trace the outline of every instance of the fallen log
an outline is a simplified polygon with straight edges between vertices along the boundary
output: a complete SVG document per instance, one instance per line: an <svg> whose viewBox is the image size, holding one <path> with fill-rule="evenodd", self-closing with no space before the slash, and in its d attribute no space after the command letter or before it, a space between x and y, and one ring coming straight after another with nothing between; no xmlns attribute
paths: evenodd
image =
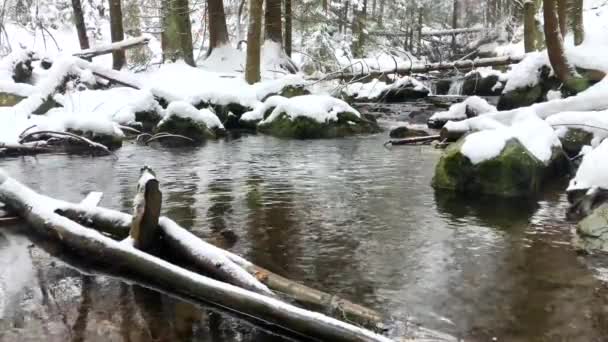
<svg viewBox="0 0 608 342"><path fill-rule="evenodd" d="M423 29L421 32L421 36L449 36L462 34L467 33L473 33L480 32L488 30L487 28L477 27L473 27L471 28L462 28L442 30L433 30Z"/></svg>
<svg viewBox="0 0 608 342"><path fill-rule="evenodd" d="M85 59L90 59L94 57L111 53L115 51L124 50L148 44L151 38L141 36L139 37L131 38L109 44L98 46L80 51L73 54L73 56Z"/></svg>
<svg viewBox="0 0 608 342"><path fill-rule="evenodd" d="M39 234L55 239L79 255L105 265L120 265L120 270L155 283L173 287L175 292L218 305L246 315L254 317L305 337L323 341L392 341L386 337L317 313L298 308L273 298L262 295L188 271L123 243L113 240L56 213L57 205L44 196L38 194L0 171L0 200L21 217Z"/></svg>
<svg viewBox="0 0 608 342"><path fill-rule="evenodd" d="M435 140L440 140L440 135L431 135L429 136L408 138L396 140L391 140L387 141L384 145L407 145L412 144L428 143Z"/></svg>
<svg viewBox="0 0 608 342"><path fill-rule="evenodd" d="M318 80L351 79L364 76L373 77L380 77L388 74L407 75L415 73L426 73L432 71L451 70L456 69L460 71L465 71L474 69L478 67L501 66L519 63L523 58L523 56L516 57L506 56L500 56L502 57L481 58L473 60L462 60L450 62L444 62L425 64L416 64L405 67L399 67L391 69L379 70L370 70L358 72L354 72L348 71L350 67L345 68L344 70L331 73L320 79L314 78L309 78L309 80Z"/></svg>

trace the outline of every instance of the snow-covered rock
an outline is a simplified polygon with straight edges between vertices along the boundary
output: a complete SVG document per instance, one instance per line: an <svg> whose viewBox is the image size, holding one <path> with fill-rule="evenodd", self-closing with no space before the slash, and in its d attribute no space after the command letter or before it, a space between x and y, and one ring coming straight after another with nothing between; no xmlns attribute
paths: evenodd
<svg viewBox="0 0 608 342"><path fill-rule="evenodd" d="M343 101L329 96L319 95L305 95L288 99L272 97L274 108L257 126L260 132L280 137L298 138L302 139L313 138L330 138L346 136L361 133L370 133L379 131L377 124L361 116L359 112ZM265 107L261 107L257 114L258 119L260 114Z"/></svg>
<svg viewBox="0 0 608 342"><path fill-rule="evenodd" d="M477 96L472 96L461 102L450 106L449 111L440 112L433 114L429 119L427 123L430 128L440 128L444 126L447 121L458 121L484 114L496 112L496 107L492 106L484 99Z"/></svg>
<svg viewBox="0 0 608 342"><path fill-rule="evenodd" d="M193 143L185 139L175 138L168 138L158 139L161 143L172 146L178 145L199 144L209 139L214 139L226 133L224 127L218 117L210 110L206 108L200 110L188 103L183 101L173 101L168 106L164 118L159 123L155 130L156 133L165 132L171 134L184 136L191 139Z"/></svg>
<svg viewBox="0 0 608 342"><path fill-rule="evenodd" d="M551 176L569 171L569 161L562 150L558 137L550 126L543 120L528 112L520 114L511 127L496 123L496 127L469 134L448 148L437 165L432 183L435 188L452 190L457 192L478 193L505 196L528 196L536 194L541 188L542 184Z"/></svg>

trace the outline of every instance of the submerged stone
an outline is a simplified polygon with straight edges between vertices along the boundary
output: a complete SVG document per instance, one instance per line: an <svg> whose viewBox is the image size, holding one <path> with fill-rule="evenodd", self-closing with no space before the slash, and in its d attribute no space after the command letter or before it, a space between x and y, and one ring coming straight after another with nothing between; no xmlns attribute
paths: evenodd
<svg viewBox="0 0 608 342"><path fill-rule="evenodd" d="M389 136L392 138L403 138L416 137L427 136L429 135L426 131L422 130L414 129L404 126L400 126L395 128L390 131Z"/></svg>
<svg viewBox="0 0 608 342"><path fill-rule="evenodd" d="M460 151L465 139L464 137L448 147L437 164L432 182L432 186L437 189L442 189L465 193L494 195L507 197L530 196L537 194L545 180L552 176L565 172L569 163L566 156L560 148L554 148L554 153L549 163L545 164L529 152L518 140L513 138L507 141L499 156L474 164Z"/></svg>

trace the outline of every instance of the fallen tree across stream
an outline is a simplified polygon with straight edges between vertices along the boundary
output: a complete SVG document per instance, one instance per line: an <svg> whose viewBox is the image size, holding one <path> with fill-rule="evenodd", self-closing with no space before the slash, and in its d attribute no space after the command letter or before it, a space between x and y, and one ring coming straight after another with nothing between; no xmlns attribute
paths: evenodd
<svg viewBox="0 0 608 342"><path fill-rule="evenodd" d="M426 73L432 71L453 70L466 71L474 69L478 67L501 66L519 63L524 56L515 57L507 56L499 56L501 57L482 58L471 60L472 59L449 62L444 62L425 64L415 64L405 67L396 67L392 69L378 70L363 70L359 72L349 71L353 66L346 67L341 71L330 73L318 80L331 80L338 79L347 80L365 76L373 78L391 74L406 75L417 73Z"/></svg>
<svg viewBox="0 0 608 342"><path fill-rule="evenodd" d="M128 240L117 241L95 230L86 227L61 214L67 214L70 208L96 213L112 211L87 204L73 204L57 200L38 194L0 171L0 200L13 212L25 220L37 233L57 241L77 254L93 262L112 267L120 266L120 271L135 275L160 286L169 287L179 294L212 303L282 328L307 338L325 341L391 341L388 338L359 327L334 319L319 313L301 309L272 297L207 277L170 263L158 257L136 248L137 243ZM163 231L184 230L166 218L159 218L158 225ZM138 224L128 215L122 213L109 218L115 222ZM152 178L148 177L140 179L139 188L147 188L147 182ZM197 249L189 253L209 253L207 249ZM178 237L181 242L190 243L190 237ZM214 246L211 251L223 251ZM242 260L234 255L231 259ZM157 201L150 196L150 201ZM143 208L147 207L144 201Z"/></svg>

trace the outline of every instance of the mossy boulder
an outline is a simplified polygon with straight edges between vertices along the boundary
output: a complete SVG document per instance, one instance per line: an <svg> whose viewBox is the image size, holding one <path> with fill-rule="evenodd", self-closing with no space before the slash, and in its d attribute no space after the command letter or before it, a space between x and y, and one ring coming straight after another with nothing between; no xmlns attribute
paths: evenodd
<svg viewBox="0 0 608 342"><path fill-rule="evenodd" d="M302 84L294 84L292 85L288 85L282 88L279 92L275 93L271 93L265 96L262 100L262 102L263 102L270 97L278 95L286 98L290 98L298 96L306 95L310 95L310 91L306 88L306 85Z"/></svg>
<svg viewBox="0 0 608 342"><path fill-rule="evenodd" d="M24 97L18 95L5 92L0 92L0 107L8 107L16 105L18 103L26 97Z"/></svg>
<svg viewBox="0 0 608 342"><path fill-rule="evenodd" d="M135 121L140 124L139 128L144 132L152 132L161 120L162 118L160 114L156 111L141 111L135 113Z"/></svg>
<svg viewBox="0 0 608 342"><path fill-rule="evenodd" d="M199 145L210 139L216 139L217 135L210 129L207 126L204 122L196 121L190 118L173 115L161 121L154 131L154 133L159 133L164 132L172 134L184 136L193 140L192 142L185 139L177 138L165 138L157 140L162 144L168 146Z"/></svg>
<svg viewBox="0 0 608 342"><path fill-rule="evenodd" d="M599 251L608 252L608 204L606 203L594 209L593 212L578 223L574 240L574 244L575 248L588 252Z"/></svg>
<svg viewBox="0 0 608 342"><path fill-rule="evenodd" d="M428 134L426 131L422 130L413 129L405 126L400 126L391 130L389 134L390 137L396 139L400 139L413 137L417 137L428 136Z"/></svg>
<svg viewBox="0 0 608 342"><path fill-rule="evenodd" d="M526 149L518 140L513 138L507 141L503 149L497 157L474 164L460 151L466 136L448 147L437 164L432 182L432 186L437 189L442 189L465 193L494 195L506 197L531 196L539 192L545 179L552 175L563 171L568 161L563 152L560 148L554 148L554 154L550 162L546 164L539 160Z"/></svg>
<svg viewBox="0 0 608 342"><path fill-rule="evenodd" d="M541 85L537 83L537 85L525 87L526 88L518 88L502 94L499 99L497 106L497 110L508 110L532 105L533 104L539 102L543 99L543 90Z"/></svg>
<svg viewBox="0 0 608 342"><path fill-rule="evenodd" d="M462 89L462 95L473 96L471 95L486 96L497 96L501 94L501 87L495 87L499 80L499 76L494 74L483 76L478 72L474 72L466 76L463 82Z"/></svg>
<svg viewBox="0 0 608 342"><path fill-rule="evenodd" d="M86 138L90 140L103 145L107 147L108 149L113 150L120 148L122 145L123 137L118 135L106 134L99 133L97 132L87 131L68 129L67 132L75 134Z"/></svg>
<svg viewBox="0 0 608 342"><path fill-rule="evenodd" d="M350 136L358 134L375 133L380 132L380 129L376 122L364 117L363 118L353 113L343 112L337 114L338 121L332 121L320 122L312 118L305 116L298 116L292 119L287 113L282 112L273 120L267 123L263 123L257 126L259 132L282 138L309 139L334 138Z"/></svg>
<svg viewBox="0 0 608 342"><path fill-rule="evenodd" d="M564 150L568 156L573 157L579 154L583 146L590 145L593 138L593 133L584 130L579 128L568 128L566 132L560 139L562 146Z"/></svg>

